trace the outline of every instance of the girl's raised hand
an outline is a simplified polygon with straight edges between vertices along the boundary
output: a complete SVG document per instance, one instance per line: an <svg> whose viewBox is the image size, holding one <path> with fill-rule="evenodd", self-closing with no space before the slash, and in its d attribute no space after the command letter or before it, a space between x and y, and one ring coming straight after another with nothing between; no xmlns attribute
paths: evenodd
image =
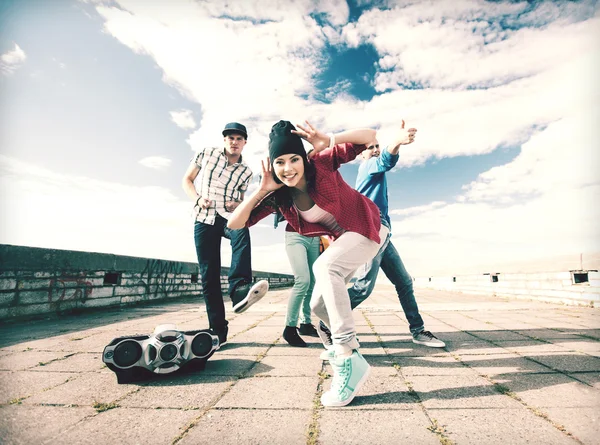
<svg viewBox="0 0 600 445"><path fill-rule="evenodd" d="M297 124L297 128L300 130L292 130L292 133L296 134L311 144L314 148L308 155L309 158L311 158L315 155L329 146L330 138L327 134L323 133L316 129L306 120L304 125Z"/></svg>
<svg viewBox="0 0 600 445"><path fill-rule="evenodd" d="M261 190L269 193L277 190L283 186L283 184L279 184L275 182L273 175L272 166L268 156L265 160L261 160L262 172L259 188Z"/></svg>

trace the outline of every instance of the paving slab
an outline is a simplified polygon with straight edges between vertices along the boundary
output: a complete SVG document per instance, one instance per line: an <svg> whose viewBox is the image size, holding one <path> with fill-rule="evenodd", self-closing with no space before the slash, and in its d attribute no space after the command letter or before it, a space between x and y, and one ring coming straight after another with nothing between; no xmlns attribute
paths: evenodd
<svg viewBox="0 0 600 445"><path fill-rule="evenodd" d="M210 444L263 445L305 445L307 441L307 432L311 417L311 412L307 410L279 410L257 409L219 409L210 411L201 418L178 444L185 445Z"/></svg>
<svg viewBox="0 0 600 445"><path fill-rule="evenodd" d="M407 377L414 376L472 376L477 374L474 371L457 360L453 357L441 354L428 357L400 357L396 359L396 363L401 367L402 374Z"/></svg>
<svg viewBox="0 0 600 445"><path fill-rule="evenodd" d="M77 373L72 373L33 371L28 371L12 372L0 371L0 404L6 404L14 400L29 397L39 392L44 391L67 382L70 379L78 377Z"/></svg>
<svg viewBox="0 0 600 445"><path fill-rule="evenodd" d="M580 407L574 408L561 407L555 408L544 408L543 411L555 423L559 424L563 427L571 434L585 444L596 444L600 443L600 438L598 434L598 426L600 423L600 409L597 406L589 408L584 408Z"/></svg>
<svg viewBox="0 0 600 445"><path fill-rule="evenodd" d="M563 352L556 353L550 352L544 354L536 352L527 354L528 357L553 369L563 372L577 372L598 370L600 367L600 358L587 354L576 352L565 353Z"/></svg>
<svg viewBox="0 0 600 445"><path fill-rule="evenodd" d="M104 363L102 361L102 353L94 353L80 352L78 353L70 353L73 354L63 358L55 360L43 365L43 371L50 371L54 372L56 371L73 372L73 370L77 370L77 372L89 372L98 371L105 367ZM31 369L39 370L42 366L39 365Z"/></svg>
<svg viewBox="0 0 600 445"><path fill-rule="evenodd" d="M549 407L580 408L593 408L600 409L600 395L598 389L575 380L566 375L554 373L550 374L524 375L517 380L513 380L510 389L514 392L529 405L542 408Z"/></svg>
<svg viewBox="0 0 600 445"><path fill-rule="evenodd" d="M321 413L320 424L319 443L331 445L396 444L440 445L440 440L430 429L432 424L421 409L401 410L347 410L339 409L326 409Z"/></svg>
<svg viewBox="0 0 600 445"><path fill-rule="evenodd" d="M515 400L501 393L487 380L478 376L456 376L452 375L442 379L425 376L411 376L410 383L427 409L442 408L517 408L518 404Z"/></svg>
<svg viewBox="0 0 600 445"><path fill-rule="evenodd" d="M171 409L196 409L201 410L210 408L237 380L229 377L219 376L206 376L200 373L168 379L157 379L138 387L138 390L123 397L118 402L120 406L132 408Z"/></svg>
<svg viewBox="0 0 600 445"><path fill-rule="evenodd" d="M68 354L61 352L51 352L30 350L26 350L19 353L14 353L0 358L0 371L12 371L25 370L37 367L43 366L55 360L64 359Z"/></svg>
<svg viewBox="0 0 600 445"><path fill-rule="evenodd" d="M260 364L262 365L261 369L252 370L250 374L254 376L277 377L285 376L292 377L308 377L317 376L322 369L322 362L317 357L313 356L268 355L261 360Z"/></svg>
<svg viewBox="0 0 600 445"><path fill-rule="evenodd" d="M169 443L183 432L192 419L199 414L196 410L143 409L123 408L119 407L99 413L92 417L86 418L66 431L52 438L51 443L64 445L81 444L137 444L160 445Z"/></svg>
<svg viewBox="0 0 600 445"><path fill-rule="evenodd" d="M103 403L110 403L137 389L137 386L132 384L120 385L115 384L116 379L114 373L106 369L101 372L92 373L88 372L74 375L65 383L43 391L38 392L24 400L22 403L28 405L39 405L43 404L50 405L55 404L69 406L67 405L87 406L92 407L96 402ZM38 376L42 379L46 376Z"/></svg>
<svg viewBox="0 0 600 445"><path fill-rule="evenodd" d="M84 419L95 415L96 411L90 407L67 407L45 406L11 405L0 407L0 421L1 443L15 445L28 445L42 443L51 438L56 437L78 424ZM51 419L51 421L42 421L45 419Z"/></svg>
<svg viewBox="0 0 600 445"><path fill-rule="evenodd" d="M505 353L507 354L483 355L460 355L460 361L475 371L479 374L490 376L503 375L505 379L510 375L514 378L519 378L519 376L514 374L533 373L543 373L549 371L548 367L533 361L514 353Z"/></svg>
<svg viewBox="0 0 600 445"><path fill-rule="evenodd" d="M455 444L474 445L535 444L544 445L574 445L580 443L571 438L544 419L528 411L520 409L491 409L432 409L428 412L444 430L445 434Z"/></svg>
<svg viewBox="0 0 600 445"><path fill-rule="evenodd" d="M219 401L215 406L219 408L244 408L267 409L311 409L319 379L318 375L313 377L256 377L241 379Z"/></svg>

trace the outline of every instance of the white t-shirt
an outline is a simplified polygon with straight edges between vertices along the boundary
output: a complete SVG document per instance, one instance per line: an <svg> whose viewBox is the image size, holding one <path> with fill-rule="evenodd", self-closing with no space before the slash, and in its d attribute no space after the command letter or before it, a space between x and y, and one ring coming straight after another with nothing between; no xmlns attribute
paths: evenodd
<svg viewBox="0 0 600 445"><path fill-rule="evenodd" d="M315 205L308 210L304 211L296 208L301 218L307 222L320 224L325 227L333 233L336 238L342 235L346 231L341 227L340 227L335 218L332 214L326 211L315 204Z"/></svg>

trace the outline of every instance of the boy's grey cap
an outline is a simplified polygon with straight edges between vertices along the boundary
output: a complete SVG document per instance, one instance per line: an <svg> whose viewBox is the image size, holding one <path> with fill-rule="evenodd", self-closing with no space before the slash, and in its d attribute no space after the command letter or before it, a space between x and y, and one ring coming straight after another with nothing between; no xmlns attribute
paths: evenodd
<svg viewBox="0 0 600 445"><path fill-rule="evenodd" d="M235 122L231 122L226 124L224 129L222 133L224 137L225 136L232 133L240 134L244 136L247 140L247 131L245 126L239 123Z"/></svg>

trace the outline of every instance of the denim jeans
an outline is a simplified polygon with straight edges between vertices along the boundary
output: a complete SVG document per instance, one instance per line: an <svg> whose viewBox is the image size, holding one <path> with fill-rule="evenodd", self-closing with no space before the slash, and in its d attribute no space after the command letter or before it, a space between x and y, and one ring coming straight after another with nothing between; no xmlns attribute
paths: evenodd
<svg viewBox="0 0 600 445"><path fill-rule="evenodd" d="M356 232L346 232L334 241L318 258L313 267L315 278L315 287L311 301L311 307L313 311L331 330L333 346L336 354L340 355L359 348L359 344L356 338L356 330L347 287L357 268L369 261L376 255L386 239L389 231L387 227L382 224L379 232L380 242L375 242Z"/></svg>
<svg viewBox="0 0 600 445"><path fill-rule="evenodd" d="M377 254L371 262L367 263L358 271L357 278L353 286L349 289L349 293L352 309L356 307L370 296L375 286L378 273L380 267L390 281L395 287L399 300L409 325L410 332L414 336L424 330L424 323L419 311L414 295L412 278L407 271L397 251L389 238L391 237L391 232Z"/></svg>
<svg viewBox="0 0 600 445"><path fill-rule="evenodd" d="M224 329L228 324L225 318L225 310L221 287L221 256L220 252L221 238L224 237L230 240L232 251L231 267L229 273L229 284L228 293L231 295L237 286L252 281L250 234L248 228L233 230L226 227L227 220L217 214L214 226L196 221L194 228L194 237L200 272L203 291L210 328L218 331Z"/></svg>
<svg viewBox="0 0 600 445"><path fill-rule="evenodd" d="M285 232L285 243L287 255L294 275L294 284L288 302L286 320L286 326L292 326L296 328L300 314L300 322L306 324L311 323L311 312L310 303L315 281L312 266L319 256L319 237L307 237L294 232Z"/></svg>

